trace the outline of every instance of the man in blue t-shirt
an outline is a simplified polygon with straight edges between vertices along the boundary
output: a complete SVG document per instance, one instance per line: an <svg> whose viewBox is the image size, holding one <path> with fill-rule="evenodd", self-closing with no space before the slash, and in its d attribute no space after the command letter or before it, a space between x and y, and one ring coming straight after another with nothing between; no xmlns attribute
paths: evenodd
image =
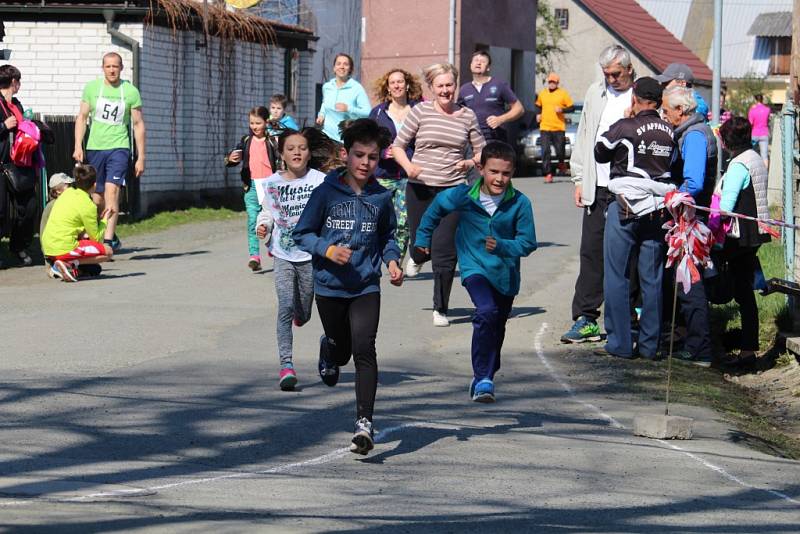
<svg viewBox="0 0 800 534"><path fill-rule="evenodd" d="M470 66L473 81L460 86L458 103L475 111L482 134L487 141L492 140L508 141L506 131L501 126L506 123L519 119L524 113L524 108L507 83L493 78L489 74L491 63L491 57L486 50L478 50L472 54Z"/></svg>

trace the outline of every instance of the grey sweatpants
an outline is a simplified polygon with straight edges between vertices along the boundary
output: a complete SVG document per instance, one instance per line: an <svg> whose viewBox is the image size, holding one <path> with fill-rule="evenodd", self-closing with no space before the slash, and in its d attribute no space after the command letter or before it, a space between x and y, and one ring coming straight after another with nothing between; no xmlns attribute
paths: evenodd
<svg viewBox="0 0 800 534"><path fill-rule="evenodd" d="M311 316L314 292L313 291L313 273L312 266L310 261L295 263L275 257L274 262L274 277L276 292L278 300L277 323L277 334L278 350L281 367L292 363L293 334L292 330L293 322L300 326L308 322Z"/></svg>

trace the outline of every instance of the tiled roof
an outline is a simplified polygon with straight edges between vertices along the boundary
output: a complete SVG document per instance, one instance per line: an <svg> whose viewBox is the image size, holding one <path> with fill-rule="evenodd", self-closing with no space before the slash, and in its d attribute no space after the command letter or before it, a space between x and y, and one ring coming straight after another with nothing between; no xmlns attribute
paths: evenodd
<svg viewBox="0 0 800 534"><path fill-rule="evenodd" d="M671 63L684 63L692 69L695 79L710 82L713 75L708 66L634 0L576 0L599 19L630 48L647 61L656 71L661 72Z"/></svg>
<svg viewBox="0 0 800 534"><path fill-rule="evenodd" d="M792 13L788 11L782 12L761 13L753 23L748 32L748 35L763 37L791 37L792 33Z"/></svg>

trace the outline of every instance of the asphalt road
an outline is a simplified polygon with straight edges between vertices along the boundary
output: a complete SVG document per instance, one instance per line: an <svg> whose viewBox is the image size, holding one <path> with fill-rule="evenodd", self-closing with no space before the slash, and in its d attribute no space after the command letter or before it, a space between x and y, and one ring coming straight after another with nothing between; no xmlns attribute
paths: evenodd
<svg viewBox="0 0 800 534"><path fill-rule="evenodd" d="M47 279L42 267L0 271L0 530L11 532L230 532L261 531L502 532L797 532L800 521L800 463L752 452L734 441L732 429L711 410L677 405L672 412L696 418L696 440L675 443L634 437L629 430L636 413L662 413L661 403L647 404L611 384L597 384L579 358L568 355L557 339L570 323L569 310L576 272L580 214L571 204L571 185L563 182L545 186L539 178L514 181L533 201L540 249L523 262L523 287L509 325L502 368L496 380L498 403L484 406L468 401L470 324L470 301L462 287L454 287L450 328L434 328L431 323L431 281L429 268L399 289L385 283L378 340L380 378L375 423L380 432L377 447L366 459L346 452L354 418L353 368L345 368L339 386L327 388L316 375L316 344L322 329L316 316L295 335L299 390L282 393L277 387L274 323L275 297L271 271L255 274L247 272L244 220L190 225L126 241L127 251L97 279L69 285Z"/></svg>

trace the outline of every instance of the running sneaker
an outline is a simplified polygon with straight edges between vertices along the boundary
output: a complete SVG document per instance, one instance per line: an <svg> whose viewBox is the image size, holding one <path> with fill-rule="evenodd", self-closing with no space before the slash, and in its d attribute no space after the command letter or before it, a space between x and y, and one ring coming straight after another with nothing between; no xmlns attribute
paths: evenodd
<svg viewBox="0 0 800 534"><path fill-rule="evenodd" d="M61 279L65 282L77 282L77 274L76 269L70 266L65 262L61 260L56 260L51 268L54 272L54 276Z"/></svg>
<svg viewBox="0 0 800 534"><path fill-rule="evenodd" d="M560 339L562 343L580 343L590 341L595 342L601 340L600 329L596 322L581 315L575 322L569 331L564 334Z"/></svg>
<svg viewBox="0 0 800 534"><path fill-rule="evenodd" d="M553 183L553 176L552 174L548 174L544 176L544 183L549 184L549 183Z"/></svg>
<svg viewBox="0 0 800 534"><path fill-rule="evenodd" d="M449 320L446 315L435 310L433 312L433 325L437 327L448 327L450 324Z"/></svg>
<svg viewBox="0 0 800 534"><path fill-rule="evenodd" d="M330 387L334 386L338 383L340 372L338 366L330 363L330 343L324 334L320 339L320 345L318 367L320 377L324 383Z"/></svg>
<svg viewBox="0 0 800 534"><path fill-rule="evenodd" d="M252 255L254 256L250 256L248 263L248 267L253 271L255 272L260 270L261 268L261 260L260 256L256 255Z"/></svg>
<svg viewBox="0 0 800 534"><path fill-rule="evenodd" d="M365 416L356 421L355 426L355 430L350 447L350 452L358 454L365 455L374 448L374 437L373 424Z"/></svg>
<svg viewBox="0 0 800 534"><path fill-rule="evenodd" d="M23 250L16 253L19 260L24 266L28 266L32 265L33 261L33 260L30 256L26 251Z"/></svg>
<svg viewBox="0 0 800 534"><path fill-rule="evenodd" d="M118 251L121 247L121 241L116 234L114 234L111 240L110 245L113 251Z"/></svg>
<svg viewBox="0 0 800 534"><path fill-rule="evenodd" d="M421 269L423 264L418 264L414 261L412 257L409 256L405 266L404 271L405 277L410 278L416 277L419 273Z"/></svg>
<svg viewBox="0 0 800 534"><path fill-rule="evenodd" d="M279 386L281 390L285 391L289 391L293 390L297 383L297 376L293 368L286 367L288 368L282 368L279 375Z"/></svg>
<svg viewBox="0 0 800 534"><path fill-rule="evenodd" d="M487 403L491 403L495 402L494 389L493 381L487 377L479 381L475 384L474 391L472 398L473 402Z"/></svg>

